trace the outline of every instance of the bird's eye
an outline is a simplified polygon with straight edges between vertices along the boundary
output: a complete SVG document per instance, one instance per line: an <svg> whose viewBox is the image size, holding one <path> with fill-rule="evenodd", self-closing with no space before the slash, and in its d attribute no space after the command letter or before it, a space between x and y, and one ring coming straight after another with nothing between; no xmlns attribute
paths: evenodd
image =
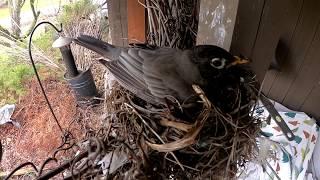
<svg viewBox="0 0 320 180"><path fill-rule="evenodd" d="M215 68L217 69L221 69L225 67L225 59L215 58L214 58L210 61L210 65Z"/></svg>

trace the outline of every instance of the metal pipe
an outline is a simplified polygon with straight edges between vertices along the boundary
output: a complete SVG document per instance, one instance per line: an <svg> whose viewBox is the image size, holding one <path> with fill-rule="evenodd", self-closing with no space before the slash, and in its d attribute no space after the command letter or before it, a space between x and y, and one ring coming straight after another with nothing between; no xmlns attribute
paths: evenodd
<svg viewBox="0 0 320 180"><path fill-rule="evenodd" d="M70 38L60 36L52 45L52 47L56 48L60 48L59 49L62 55L64 64L65 64L67 72L66 71L66 76L69 78L77 77L75 76L79 75L79 73L76 66L75 62L70 46L72 39Z"/></svg>
<svg viewBox="0 0 320 180"><path fill-rule="evenodd" d="M79 103L84 104L93 102L91 98L99 95L95 85L95 83L89 66L87 70L82 71L78 71L75 62L70 46L72 42L73 38L63 37L60 36L52 45L52 47L56 48L60 48L59 49L62 55L64 63L66 67L66 72L64 76L67 81L68 82L70 87L74 90L76 98L78 102Z"/></svg>
<svg viewBox="0 0 320 180"><path fill-rule="evenodd" d="M66 75L71 78L74 77L76 77L79 73L77 69L73 55L71 51L70 46L66 46L59 48L63 58L64 63L66 67Z"/></svg>

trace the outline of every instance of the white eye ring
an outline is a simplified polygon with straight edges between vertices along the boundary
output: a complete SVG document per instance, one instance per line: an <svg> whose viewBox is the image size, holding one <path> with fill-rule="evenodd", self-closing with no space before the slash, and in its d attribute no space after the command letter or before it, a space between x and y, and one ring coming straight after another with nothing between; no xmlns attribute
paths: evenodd
<svg viewBox="0 0 320 180"><path fill-rule="evenodd" d="M226 61L227 60L218 58L214 58L210 61L210 65L215 68L218 69L223 69L225 66ZM213 63L217 61L220 61L222 63L218 66L217 66Z"/></svg>

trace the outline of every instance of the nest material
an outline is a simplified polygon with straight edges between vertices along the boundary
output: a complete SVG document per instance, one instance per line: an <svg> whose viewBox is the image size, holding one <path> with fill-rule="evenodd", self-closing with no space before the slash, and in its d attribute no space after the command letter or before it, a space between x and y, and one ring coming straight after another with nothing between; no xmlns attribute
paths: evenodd
<svg viewBox="0 0 320 180"><path fill-rule="evenodd" d="M194 46L196 41L196 34L198 27L198 0L170 0L166 1L152 0L146 0L145 3L140 2L141 5L145 7L148 15L148 43L153 45L171 47L175 48L184 49L190 48Z"/></svg>
<svg viewBox="0 0 320 180"><path fill-rule="evenodd" d="M252 107L256 99L256 91L253 90L255 86L249 81L245 81L233 87L232 91L227 91L222 88L221 91L225 92L224 96L232 94L226 101L214 102L210 102L201 88L195 85L193 87L202 100L203 107L198 115L190 120L179 119L173 116L173 111L166 108L161 109L147 105L144 102L122 88L118 85L114 86L105 102L107 127L101 137L99 138L104 147L105 151L100 151L100 157L96 156L98 159L111 153L118 157L120 152L125 153L128 158L121 168L104 175L111 179L222 179L228 179L235 178L238 170L246 165L244 164L253 158L253 150L256 144L256 138L260 129L260 120L251 116ZM95 172L94 176L101 174L93 171L86 171L87 176ZM115 162L110 162L109 167L111 163L120 164L116 158ZM225 106L216 106L217 103ZM209 97L214 98L214 96L209 94ZM95 149L96 145L90 148ZM233 109L227 109L233 106ZM224 88L231 88L227 86Z"/></svg>
<svg viewBox="0 0 320 180"><path fill-rule="evenodd" d="M239 168L252 158L253 150L260 127L260 121L251 116L252 103L256 96L251 94L249 101L243 102L243 98L238 98L243 94L249 92L240 91L240 88L233 90L239 93L237 98L233 99L238 106L228 113L212 104L208 100L199 87L194 86L194 88L200 96L204 103L203 111L195 118L193 123L188 123L182 120L178 120L165 110L150 111L149 109L135 105L123 104L129 112L128 118L122 126L128 131L119 134L125 135L124 139L128 139L133 147L137 147L135 151L144 161L131 164L132 172L140 172L145 178L168 179L172 177L175 179L201 179L208 178L212 179L227 178L234 178ZM138 178L131 174L132 179ZM226 100L225 103L231 103Z"/></svg>

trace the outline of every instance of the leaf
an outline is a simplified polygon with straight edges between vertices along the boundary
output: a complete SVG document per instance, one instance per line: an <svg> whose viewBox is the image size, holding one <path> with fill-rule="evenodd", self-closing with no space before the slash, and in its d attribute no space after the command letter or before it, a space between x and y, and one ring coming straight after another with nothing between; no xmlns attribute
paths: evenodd
<svg viewBox="0 0 320 180"><path fill-rule="evenodd" d="M313 135L312 134L311 142L315 143L316 141L316 137Z"/></svg>
<svg viewBox="0 0 320 180"><path fill-rule="evenodd" d="M306 149L302 148L301 150L302 154L302 161L304 161L306 157L306 156L310 151L310 149L307 145Z"/></svg>
<svg viewBox="0 0 320 180"><path fill-rule="evenodd" d="M261 134L267 137L269 137L273 136L273 133L262 131L261 130Z"/></svg>
<svg viewBox="0 0 320 180"><path fill-rule="evenodd" d="M304 120L303 123L307 125L313 126L315 123L315 121L311 119L307 120Z"/></svg>
<svg viewBox="0 0 320 180"><path fill-rule="evenodd" d="M309 133L304 130L303 131L304 135L307 140L310 136L310 133Z"/></svg>
<svg viewBox="0 0 320 180"><path fill-rule="evenodd" d="M292 112L289 112L285 113L285 115L291 118L294 118L296 115L296 113Z"/></svg>
<svg viewBox="0 0 320 180"><path fill-rule="evenodd" d="M294 140L296 140L294 141L298 144L300 144L300 143L302 140L302 138L296 135Z"/></svg>
<svg viewBox="0 0 320 180"><path fill-rule="evenodd" d="M288 163L292 158L291 154L286 151L283 149L281 149L282 153L282 162L284 163Z"/></svg>
<svg viewBox="0 0 320 180"><path fill-rule="evenodd" d="M306 156L306 149L305 148L301 148L301 156L303 161Z"/></svg>
<svg viewBox="0 0 320 180"><path fill-rule="evenodd" d="M301 124L297 121L289 121L287 122L293 125L294 126L298 126L296 125Z"/></svg>
<svg viewBox="0 0 320 180"><path fill-rule="evenodd" d="M282 161L284 163L288 163L290 159L290 154L286 153L287 152L281 151L283 152Z"/></svg>

